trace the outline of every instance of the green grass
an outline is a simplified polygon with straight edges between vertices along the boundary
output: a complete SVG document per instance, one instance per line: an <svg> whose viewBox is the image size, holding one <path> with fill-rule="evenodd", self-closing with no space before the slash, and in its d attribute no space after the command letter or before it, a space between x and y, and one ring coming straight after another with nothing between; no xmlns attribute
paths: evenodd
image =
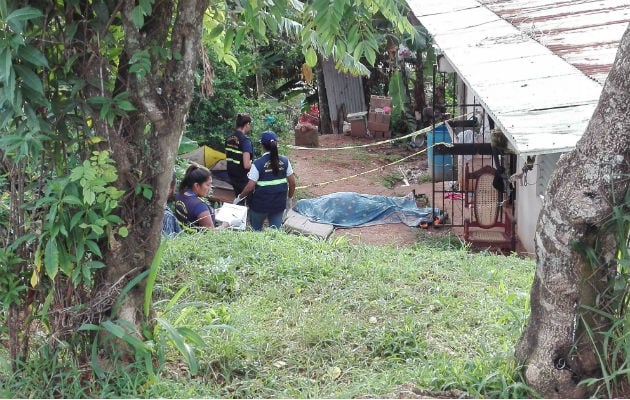
<svg viewBox="0 0 630 400"><path fill-rule="evenodd" d="M367 166L372 165L374 159L379 157L371 153L364 147L359 147L349 150L344 150L349 153L347 154L348 158L358 161Z"/></svg>
<svg viewBox="0 0 630 400"><path fill-rule="evenodd" d="M430 173L425 173L427 174L422 174L419 179L418 178L419 183L426 183L434 181Z"/></svg>
<svg viewBox="0 0 630 400"><path fill-rule="evenodd" d="M392 163L400 160L404 157L402 155L398 154L383 154L385 155L381 155L380 158L387 163Z"/></svg>
<svg viewBox="0 0 630 400"><path fill-rule="evenodd" d="M180 237L170 241L164 255L154 292L157 314L175 326L189 326L204 338L206 346L196 349L201 371L191 378L180 356L174 349L167 349L164 362L154 378L144 377L141 369L130 373L130 367L110 372L112 378L102 382L91 382L90 396L242 398L310 398L393 397L401 385L410 384L427 392L460 391L472 397L523 397L527 392L521 383L512 356L515 343L527 318L529 291L535 267L534 261L489 254L470 254L447 238L439 242L420 242L413 248L399 249L388 246L351 245L343 237L330 242L277 231L253 232L221 231ZM28 378L22 377L18 385L17 377L0 393L20 397L51 397L55 392L37 391L41 385L29 387ZM64 392L69 397L83 397L76 387L76 394ZM177 301L168 303L179 292Z"/></svg>
<svg viewBox="0 0 630 400"><path fill-rule="evenodd" d="M421 246L411 249L351 245L342 239L332 243L277 232L232 234L222 232L214 235L197 235L189 240L197 243L192 248L209 250L193 252L183 240L173 241L164 259L161 285L157 289L161 297L168 298L182 286L190 287L187 301L203 301L211 306L189 308L185 320L193 327L203 332L209 345L202 356L213 379L199 383L203 393L212 397L328 397L382 396L408 381L433 392L458 388L475 396L508 396L516 374L512 359L513 346L527 315L527 302L534 266L532 261L485 254L470 255L463 249L447 250ZM231 330L209 328L225 323ZM222 288L214 280L225 280Z"/></svg>
<svg viewBox="0 0 630 400"><path fill-rule="evenodd" d="M383 186L389 189L392 189L397 183L402 182L403 178L401 173L399 172L393 172L382 176L379 180Z"/></svg>

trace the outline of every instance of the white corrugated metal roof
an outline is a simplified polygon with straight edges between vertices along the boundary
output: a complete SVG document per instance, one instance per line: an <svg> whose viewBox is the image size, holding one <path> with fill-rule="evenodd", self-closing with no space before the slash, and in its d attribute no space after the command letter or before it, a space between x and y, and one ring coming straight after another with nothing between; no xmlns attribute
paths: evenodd
<svg viewBox="0 0 630 400"><path fill-rule="evenodd" d="M517 151L524 155L564 152L572 149L585 130L599 99L602 86L615 58L617 48L630 19L630 0L406 0L414 14L433 37L436 44L460 77L478 95L478 100L490 114Z"/></svg>

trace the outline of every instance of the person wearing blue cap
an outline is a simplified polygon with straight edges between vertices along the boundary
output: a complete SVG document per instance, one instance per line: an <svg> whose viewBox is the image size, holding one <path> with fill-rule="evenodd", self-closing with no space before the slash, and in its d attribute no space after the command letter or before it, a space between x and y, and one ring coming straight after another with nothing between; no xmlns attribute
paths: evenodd
<svg viewBox="0 0 630 400"><path fill-rule="evenodd" d="M278 154L278 136L272 131L266 131L262 133L260 141L264 154L253 162L248 174L249 182L233 203L238 204L241 200L251 194L249 202L250 220L251 227L255 231L261 231L266 218L270 227L279 229L282 225L285 208L290 204L295 191L296 183L291 164L287 157Z"/></svg>

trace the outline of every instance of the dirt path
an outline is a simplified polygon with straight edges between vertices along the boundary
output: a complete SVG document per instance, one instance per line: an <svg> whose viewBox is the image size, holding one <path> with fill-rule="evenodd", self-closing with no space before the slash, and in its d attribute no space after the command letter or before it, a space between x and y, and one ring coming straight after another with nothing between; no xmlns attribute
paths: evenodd
<svg viewBox="0 0 630 400"><path fill-rule="evenodd" d="M329 151L310 149L292 149L289 155L296 175L299 194L303 197L315 197L336 192L344 191L387 196L403 196L415 189L417 193L431 193L431 183L420 183L427 172L427 160L426 153L416 154L421 150L387 142L375 146ZM417 242L418 229L401 224L385 224L366 227L335 229L334 236L345 236L354 243L375 244L390 244L401 247L405 247ZM319 148L337 148L341 147L374 144L376 140L355 138L347 135L328 134L319 136ZM391 162L410 155L414 155L401 163L388 166ZM407 186L401 180L404 172L410 186ZM399 180L390 188L385 185L394 180Z"/></svg>

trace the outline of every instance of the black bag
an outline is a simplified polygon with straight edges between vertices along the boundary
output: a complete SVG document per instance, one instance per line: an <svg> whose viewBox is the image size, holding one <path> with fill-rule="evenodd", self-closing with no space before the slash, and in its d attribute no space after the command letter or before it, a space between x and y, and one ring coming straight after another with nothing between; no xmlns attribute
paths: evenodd
<svg viewBox="0 0 630 400"><path fill-rule="evenodd" d="M499 166L496 170L495 175L493 181L493 187L500 193L505 193L505 182L503 174L504 174L505 170L504 166Z"/></svg>

